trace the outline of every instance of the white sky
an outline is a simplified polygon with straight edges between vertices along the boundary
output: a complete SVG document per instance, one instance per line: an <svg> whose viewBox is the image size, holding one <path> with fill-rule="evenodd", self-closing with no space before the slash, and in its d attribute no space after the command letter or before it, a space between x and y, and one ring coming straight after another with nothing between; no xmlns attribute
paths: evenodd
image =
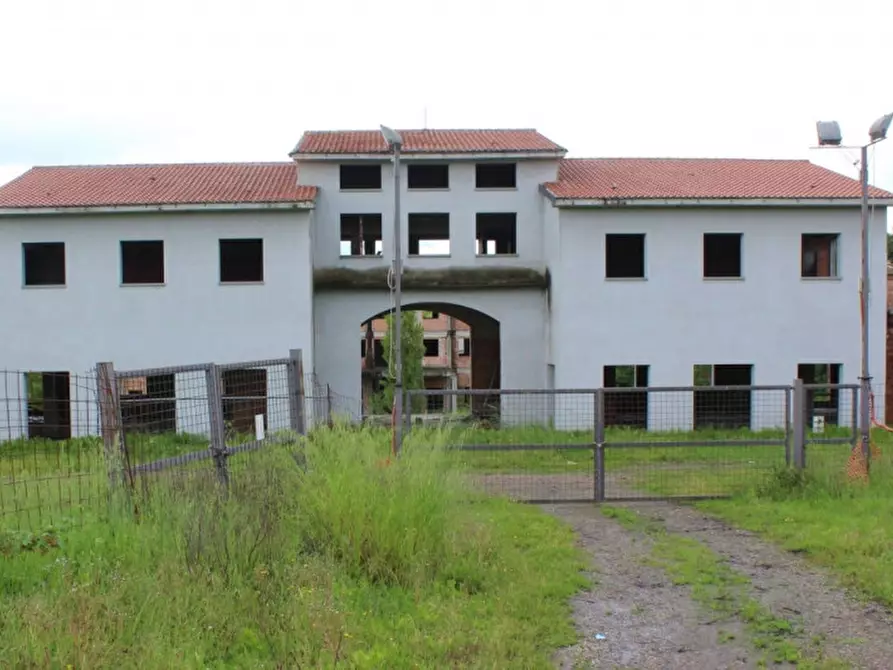
<svg viewBox="0 0 893 670"><path fill-rule="evenodd" d="M428 127L534 127L569 149L571 156L685 156L807 158L852 176L854 152L811 150L816 119L838 119L850 143L865 141L870 122L893 109L893 88L889 85L892 3L888 0L688 0L553 0L547 4L518 0L452 0L448 2L256 0L251 2L167 0L137 3L107 0L0 2L0 184L35 164L237 160L284 160L304 129L375 128L381 123L406 128ZM893 191L893 138L876 149L871 182Z"/></svg>

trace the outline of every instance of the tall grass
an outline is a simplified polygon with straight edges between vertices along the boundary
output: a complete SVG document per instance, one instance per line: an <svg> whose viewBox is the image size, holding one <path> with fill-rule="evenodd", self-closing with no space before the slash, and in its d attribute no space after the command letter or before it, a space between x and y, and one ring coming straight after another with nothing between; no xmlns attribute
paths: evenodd
<svg viewBox="0 0 893 670"><path fill-rule="evenodd" d="M474 495L451 467L441 439L408 445L399 461L387 462L390 443L377 432L340 427L316 432L301 443L270 448L248 455L233 476L228 494L222 496L211 467L192 469L182 477L156 476L136 494L139 516L134 520L130 503L96 509L102 520L74 528L48 528L33 534L6 534L0 544L0 656L9 667L224 668L322 667L389 668L444 667L548 667L551 649L575 640L566 599L583 585L581 556L569 529L535 509Z"/></svg>

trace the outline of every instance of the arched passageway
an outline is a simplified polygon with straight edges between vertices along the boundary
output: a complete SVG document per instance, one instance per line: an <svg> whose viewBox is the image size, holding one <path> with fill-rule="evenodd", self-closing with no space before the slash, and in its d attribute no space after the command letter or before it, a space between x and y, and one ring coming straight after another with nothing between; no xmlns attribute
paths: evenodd
<svg viewBox="0 0 893 670"><path fill-rule="evenodd" d="M499 415L500 394L461 394L462 389L495 390L500 388L501 360L500 323L495 318L478 310L452 303L426 301L408 303L401 307L401 312L413 314L423 334L424 350L421 363L423 387L430 390L442 389L450 392L427 397L425 406L415 409L430 413L450 413L468 409L476 416ZM387 411L380 400L392 352L386 351L385 343L388 326L385 317L393 310L385 310L369 316L360 325L358 336L360 340L360 366L362 397L362 413L367 416Z"/></svg>

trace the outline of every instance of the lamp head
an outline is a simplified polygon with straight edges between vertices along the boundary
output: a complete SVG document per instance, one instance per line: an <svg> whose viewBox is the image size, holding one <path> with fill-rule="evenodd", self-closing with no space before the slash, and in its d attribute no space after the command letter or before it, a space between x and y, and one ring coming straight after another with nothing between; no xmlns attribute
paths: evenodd
<svg viewBox="0 0 893 670"><path fill-rule="evenodd" d="M817 121L816 126L818 141L820 146L839 146L842 141L842 134L838 122L834 121Z"/></svg>

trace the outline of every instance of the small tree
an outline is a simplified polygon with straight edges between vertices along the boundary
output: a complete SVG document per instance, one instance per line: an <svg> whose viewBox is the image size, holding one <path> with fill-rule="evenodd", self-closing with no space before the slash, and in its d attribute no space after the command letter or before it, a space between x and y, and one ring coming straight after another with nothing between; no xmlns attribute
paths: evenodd
<svg viewBox="0 0 893 670"><path fill-rule="evenodd" d="M404 390L423 388L424 329L414 311L401 311L402 381ZM382 341L383 355L388 364L388 372L382 383L382 389L373 399L373 413L389 413L393 406L395 373L392 353L394 345L393 334L394 314L386 315L387 330ZM413 411L420 411L425 398L417 397L413 405Z"/></svg>

